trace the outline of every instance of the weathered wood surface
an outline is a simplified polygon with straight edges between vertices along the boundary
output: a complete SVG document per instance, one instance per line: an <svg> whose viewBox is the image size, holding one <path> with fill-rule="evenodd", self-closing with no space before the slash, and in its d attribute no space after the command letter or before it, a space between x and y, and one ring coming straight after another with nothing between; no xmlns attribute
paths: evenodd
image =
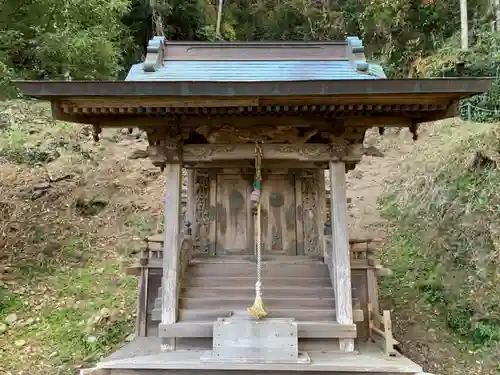
<svg viewBox="0 0 500 375"><path fill-rule="evenodd" d="M149 268L142 268L140 271L139 286L139 290L137 300L136 332L136 336L144 337L147 333L147 311L148 295L151 291L149 287Z"/></svg>
<svg viewBox="0 0 500 375"><path fill-rule="evenodd" d="M182 149L184 162L209 161L216 161L254 159L255 155L254 145L250 144L228 145L207 144L209 145L198 144L200 145L185 145ZM332 149L330 145L326 144L314 144L313 143L300 145L280 144L262 144L262 150L264 159L304 161L327 161L332 159ZM356 162L360 160L363 153L361 144L348 145L342 160Z"/></svg>
<svg viewBox="0 0 500 375"><path fill-rule="evenodd" d="M302 309L293 307L295 308L276 309L269 310L266 318L293 318L299 321L335 321L335 309L316 310L308 309L309 308ZM234 312L227 309L217 307L213 309L179 309L179 321L189 322L198 321L214 321L221 317L231 316ZM253 300L249 297L249 301Z"/></svg>
<svg viewBox="0 0 500 375"><path fill-rule="evenodd" d="M212 324L216 318L229 315L238 311L244 311L255 297L254 290L256 263L241 258L237 263L236 256L221 258L197 257L200 263L194 261L189 268L179 300L179 318L176 324L160 327L160 334L164 337L210 337ZM273 318L286 317L294 318L300 323L324 323L324 326L308 325L300 331L304 337L333 339L344 336L343 331L339 332L339 327L345 327L335 322L335 300L327 265L319 261L299 257L299 262L281 262L274 260L263 264L263 296L267 310ZM348 337L356 337L356 325L350 324L353 331ZM279 259L291 259L296 257L277 257ZM221 262L226 258L232 261L228 263ZM361 301L355 301L357 306ZM204 258L208 261L203 263Z"/></svg>
<svg viewBox="0 0 500 375"><path fill-rule="evenodd" d="M385 354L388 356L395 356L398 354L394 347L399 344L397 340L394 339L392 331L392 324L390 311L386 310L383 311L382 315L379 314L378 310L374 310L371 304L369 302L368 309L369 335L372 340L377 342L380 338L382 342L381 344Z"/></svg>
<svg viewBox="0 0 500 375"><path fill-rule="evenodd" d="M375 249L374 250L378 249L378 248L371 245L371 244L376 243L382 243L383 241L382 239L369 237L350 237L349 239L349 243L350 245L357 244L365 244L371 248ZM148 238L145 239L149 242L163 243L164 238L163 234L157 234L146 237Z"/></svg>
<svg viewBox="0 0 500 375"><path fill-rule="evenodd" d="M197 201L196 194L196 170L187 170L187 182L186 180L187 188L186 211L186 220L191 224L191 228L192 232L195 232L195 228L193 228L196 224L196 205Z"/></svg>
<svg viewBox="0 0 500 375"><path fill-rule="evenodd" d="M264 362L273 363L297 363L299 359L298 342L298 327L294 319L277 319L269 318L259 321L252 321L245 317L236 317L220 318L213 324L213 348L207 360L235 362L255 362L260 363Z"/></svg>
<svg viewBox="0 0 500 375"><path fill-rule="evenodd" d="M316 219L317 226L318 240L318 254L324 257L328 250L325 245L325 232L324 225L326 221L327 215L327 209L325 197L326 193L326 187L324 181L324 169L318 168L316 171L316 183L318 191L318 200L316 204L317 205L318 219Z"/></svg>
<svg viewBox="0 0 500 375"><path fill-rule="evenodd" d="M164 212L164 248L162 284L162 320L161 324L174 324L177 320L178 298L177 290L179 284L180 270L180 252L181 246L180 237L181 189L182 167L180 163L168 163L165 169L166 178Z"/></svg>
<svg viewBox="0 0 500 375"><path fill-rule="evenodd" d="M334 322L297 321L299 338L317 338L332 339L336 338L353 340L357 336L355 324L338 324ZM180 322L168 325L162 325L160 328L160 337L188 337L192 338L213 337L213 321L208 321L204 322L198 321L191 321L187 322Z"/></svg>
<svg viewBox="0 0 500 375"><path fill-rule="evenodd" d="M346 190L345 167L344 163L331 161L330 164L330 176L331 198L332 205L331 214L332 240L333 239L332 253L330 270L332 278L332 282L335 292L337 322L340 324L352 324L353 321L350 266L349 251L348 218L346 195ZM346 339L348 340L340 340L340 349L347 352L354 351L354 340Z"/></svg>
<svg viewBox="0 0 500 375"><path fill-rule="evenodd" d="M394 357L386 357L381 349L374 344L366 343L359 346L357 355L348 354L344 352L326 351L307 351L311 359L311 364L243 364L209 363L201 362L201 351L183 351L160 353L158 348L158 354L143 357L137 356L130 358L116 359L99 363L97 367L105 369L116 369L129 370L126 375L158 375L155 371L164 369L175 370L183 370L186 375L186 369L203 371L203 374L217 375L222 370L226 373L243 375L243 371L262 372L268 375L279 375L285 371L292 372L298 375L312 374L322 370L339 375L352 375L357 372L373 375L388 375L403 374L414 375L421 372L422 368L407 358L399 354ZM144 346L144 342L139 343L131 342L128 346ZM128 351L135 352L132 348Z"/></svg>
<svg viewBox="0 0 500 375"><path fill-rule="evenodd" d="M216 245L215 253L218 255L237 254L253 254L253 250L250 246L250 241L251 233L248 232L249 223L253 219L249 205L250 187L249 182L240 175L217 175L217 204L215 208L216 214L215 224L217 228L215 241Z"/></svg>
<svg viewBox="0 0 500 375"><path fill-rule="evenodd" d="M227 308L229 311L234 310L244 310L255 297L252 295L243 295L234 297L221 296L213 297L182 297L179 302L180 308L189 309L200 309L205 308L210 309L219 308ZM265 305L269 310L278 308L285 309L295 308L302 309L310 308L311 310L316 309L335 309L335 299L332 297L327 298L307 297L297 296L293 297L271 297L266 296L265 301Z"/></svg>
<svg viewBox="0 0 500 375"><path fill-rule="evenodd" d="M184 284L185 277L191 258L193 254L193 244L190 236L185 236L182 241L179 252L178 257L178 278L176 290L177 306L177 312L176 321L179 318L178 313L180 293ZM155 307L152 312L153 320L162 320L161 315L162 317L163 311L162 307L164 294L163 291L163 285L158 288L158 296L155 301Z"/></svg>
<svg viewBox="0 0 500 375"><path fill-rule="evenodd" d="M120 369L106 370L101 370L102 372L95 375L182 375L193 375L198 374L200 370L156 370L141 369L133 370ZM379 372L371 371L367 372L363 369L362 373L368 375L398 375L403 373L410 375L432 375L434 374L409 372ZM224 370L224 375L247 375L255 373L255 370ZM293 373L297 375L310 375L317 374L318 370L306 371L308 370L294 370ZM260 373L267 375L282 375L283 371L278 370L268 371L261 370ZM220 370L202 370L204 375L220 375ZM355 375L357 372L348 371L348 372L335 370L334 375Z"/></svg>
<svg viewBox="0 0 500 375"><path fill-rule="evenodd" d="M208 182L209 184L209 195L208 202L209 206L208 213L208 222L209 220L208 229L208 239L207 243L208 249L208 254L212 256L216 254L217 228L217 177L215 173L210 173Z"/></svg>
<svg viewBox="0 0 500 375"><path fill-rule="evenodd" d="M274 175L270 175L263 183L261 194L262 206L262 250L264 255L274 254L293 255L297 255L296 216L296 210L294 184L289 182L286 176Z"/></svg>
<svg viewBox="0 0 500 375"><path fill-rule="evenodd" d="M126 274L132 276L139 276L142 268L147 268L150 270L150 274L162 275L163 259L150 259L148 265L143 265L136 263L132 265L128 262L125 263L126 269ZM374 269L377 277L383 277L390 276L392 273L390 269L387 269L380 266L375 266L369 265L365 259L358 260L351 260L350 265L351 270L360 269ZM328 262L332 263L328 254L325 258L325 263L328 264ZM306 278L300 278L298 282L303 282ZM266 278L272 278L272 275L265 275ZM292 260L291 262L285 262L285 264L293 264ZM331 282L331 279L328 279L328 282Z"/></svg>
<svg viewBox="0 0 500 375"><path fill-rule="evenodd" d="M185 286L182 290L182 296L185 298L198 298L203 297L210 298L220 296L231 298L243 297L251 299L255 294L255 288L250 282L246 285L220 286L219 287L201 286ZM266 286L266 297L270 298L295 297L299 296L309 298L315 297L319 299L324 298L332 298L334 294L332 286L326 287L294 286L275 286L271 284Z"/></svg>

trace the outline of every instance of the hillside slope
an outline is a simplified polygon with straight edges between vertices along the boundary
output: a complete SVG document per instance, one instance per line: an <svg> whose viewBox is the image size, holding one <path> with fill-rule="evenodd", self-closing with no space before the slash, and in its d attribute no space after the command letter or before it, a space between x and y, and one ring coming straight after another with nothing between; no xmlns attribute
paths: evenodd
<svg viewBox="0 0 500 375"><path fill-rule="evenodd" d="M394 270L394 276L384 284L382 290L388 305L395 309L397 321L396 334L402 343L403 351L430 371L439 374L500 374L500 248L500 124L484 124L447 121L428 126L424 142L419 141L411 152L399 163L385 182L387 188L380 201L382 216L388 220L392 234L384 253L384 262Z"/></svg>
<svg viewBox="0 0 500 375"><path fill-rule="evenodd" d="M145 139L115 131L105 132L98 144L94 144L88 128L50 120L50 106L41 103L16 101L0 103L0 355L0 374L36 373L41 374L73 374L75 368L93 362L124 341L132 331L136 286L136 280L126 277L121 263L141 246L143 236L157 231L161 220L164 179L147 159L137 159L146 145Z"/></svg>

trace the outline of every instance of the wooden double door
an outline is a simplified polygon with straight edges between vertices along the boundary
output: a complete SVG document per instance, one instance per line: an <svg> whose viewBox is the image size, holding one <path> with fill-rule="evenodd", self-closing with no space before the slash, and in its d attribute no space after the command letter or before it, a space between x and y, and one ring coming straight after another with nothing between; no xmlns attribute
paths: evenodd
<svg viewBox="0 0 500 375"><path fill-rule="evenodd" d="M216 244L215 251L216 255L254 254L256 237L256 212L252 208L250 197L252 189L251 179L239 174L219 174L217 178L216 231ZM296 196L296 184L295 177L288 174L272 174L265 177L262 183L261 198L261 248L263 254L272 255L297 255L298 251L297 225L298 219Z"/></svg>

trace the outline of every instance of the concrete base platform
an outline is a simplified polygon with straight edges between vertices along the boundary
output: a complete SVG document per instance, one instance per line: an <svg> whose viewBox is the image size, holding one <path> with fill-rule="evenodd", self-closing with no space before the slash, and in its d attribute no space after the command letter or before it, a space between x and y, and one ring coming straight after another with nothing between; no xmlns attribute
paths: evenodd
<svg viewBox="0 0 500 375"><path fill-rule="evenodd" d="M373 344L367 343L358 346L358 355L339 352L324 352L316 351L308 352L311 363L297 364L233 363L203 362L202 356L207 354L205 350L189 350L166 352L161 353L160 348L161 339L155 338L139 337L97 365L103 374L118 375L154 375L193 374L198 371L204 375L220 374L223 370L227 375L242 374L249 374L256 371L260 372L265 371L266 375L277 374L283 374L283 371L305 374L311 372L325 372L337 375L353 375L359 373L378 375L410 374L414 375L422 372L422 368L407 358L401 355L390 357L386 356L380 348Z"/></svg>

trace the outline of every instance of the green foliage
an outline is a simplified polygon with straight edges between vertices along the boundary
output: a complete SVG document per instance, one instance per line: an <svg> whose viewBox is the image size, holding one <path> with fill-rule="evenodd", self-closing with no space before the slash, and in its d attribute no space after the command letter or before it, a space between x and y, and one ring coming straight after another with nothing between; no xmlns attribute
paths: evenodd
<svg viewBox="0 0 500 375"><path fill-rule="evenodd" d="M129 11L129 0L113 0L109 1L97 0L38 0L29 2L13 0L1 0L0 5L0 69L5 70L7 66L14 77L37 79L43 78L102 79L116 77L123 68L122 59L124 49L131 46L127 31L120 19Z"/></svg>
<svg viewBox="0 0 500 375"><path fill-rule="evenodd" d="M433 0L372 0L368 2L357 0L330 1L326 0L240 0L224 3L222 14L221 35L216 35L217 1L207 0L54 0L39 0L28 2L0 0L0 91L5 97L14 95L8 82L12 78L32 78L95 79L122 78L131 65L143 58L147 42L155 32L157 16L161 18L161 25L166 36L172 40L341 40L347 35L358 35L366 41L368 55L381 62L391 76L404 76L414 73L415 62L432 54L458 33L460 21L459 10L456 0L437 1ZM476 38L476 25L486 24L492 17L488 0L474 0L468 2L473 37Z"/></svg>
<svg viewBox="0 0 500 375"><path fill-rule="evenodd" d="M301 0L285 0L277 2L270 0L247 0L231 4L226 12L226 16L230 21L236 31L236 37L240 40L333 40L343 39L344 35L343 19L340 4L336 2Z"/></svg>
<svg viewBox="0 0 500 375"><path fill-rule="evenodd" d="M371 0L359 15L360 30L364 39L369 42L376 58L380 59L390 75L395 76L406 76L414 71L413 65L418 58L431 55L460 30L460 16L458 2L449 0L442 1L430 0ZM486 0L468 1L469 16L474 28L478 25L483 25L491 16L491 4Z"/></svg>
<svg viewBox="0 0 500 375"><path fill-rule="evenodd" d="M60 123L54 124L51 120L49 124L38 122L33 116L29 116L30 112L27 109L37 108L39 115L49 117L50 108L44 103L40 103L36 106L30 107L28 103L19 102L16 107L13 102L9 105L2 105L0 102L0 157L12 162L20 164L36 165L49 163L59 158L62 153L67 150L73 139L78 138L77 128L65 129L66 124Z"/></svg>
<svg viewBox="0 0 500 375"><path fill-rule="evenodd" d="M15 97L18 94L16 90L12 85L11 82L13 74L12 70L3 62L0 57L0 100L11 98Z"/></svg>
<svg viewBox="0 0 500 375"><path fill-rule="evenodd" d="M468 339L473 346L488 347L500 342L500 317L499 313L500 299L500 260L499 256L500 242L500 198L497 191L500 181L500 171L496 163L500 158L500 125L496 124L490 129L469 129L465 137L456 134L454 140L446 134L457 129L446 129L441 133L442 139L434 146L440 151L433 155L425 155L413 160L414 165L426 165L426 168L412 170L412 174L394 182L390 190L380 201L384 216L395 224L395 230L389 246L385 253L385 261L391 264L395 276L384 287L386 293L397 301L419 303L439 313L446 322L448 328L456 334ZM472 167L470 160L477 150L494 160L487 165Z"/></svg>
<svg viewBox="0 0 500 375"><path fill-rule="evenodd" d="M435 54L426 58L418 60L416 65L415 74L419 76L430 77L498 77L494 80L492 88L487 93L475 96L463 101L461 113L462 118L469 119L468 105L471 105L470 112L470 119L474 121L500 121L500 82L498 78L500 67L500 33L492 31L488 28L483 28L477 31L475 43L466 51L461 50L456 39L451 39Z"/></svg>

